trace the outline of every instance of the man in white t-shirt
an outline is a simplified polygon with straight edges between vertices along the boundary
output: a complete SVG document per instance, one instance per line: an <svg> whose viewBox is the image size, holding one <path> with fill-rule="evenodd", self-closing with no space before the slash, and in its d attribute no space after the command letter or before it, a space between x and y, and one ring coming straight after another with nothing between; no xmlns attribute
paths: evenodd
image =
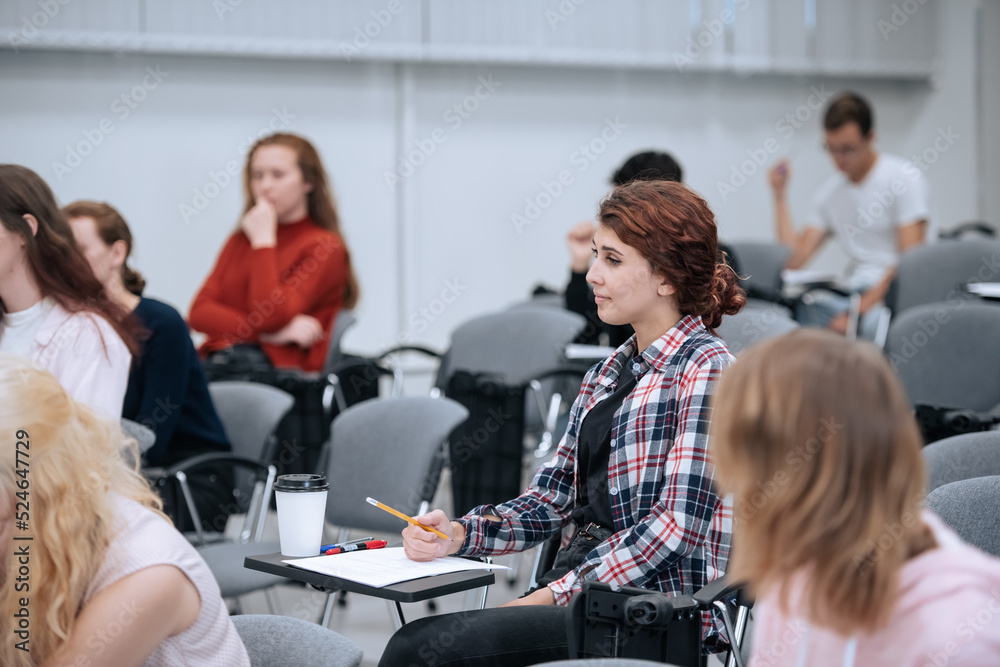
<svg viewBox="0 0 1000 667"><path fill-rule="evenodd" d="M795 231L785 194L791 170L789 160L781 160L770 170L769 177L774 196L776 229L779 242L793 248L785 268L796 269L807 263L829 237L835 236L851 259L846 280L848 288L861 293L862 330L871 331L872 319L892 280L901 253L924 242L928 223L927 186L920 169L902 158L877 152L874 148L873 112L867 101L853 93L842 93L831 102L824 117L825 145L839 172L828 180L816 195L812 210L801 233ZM825 300L826 313L813 309L808 323L828 327L845 334L847 325L847 300Z"/></svg>

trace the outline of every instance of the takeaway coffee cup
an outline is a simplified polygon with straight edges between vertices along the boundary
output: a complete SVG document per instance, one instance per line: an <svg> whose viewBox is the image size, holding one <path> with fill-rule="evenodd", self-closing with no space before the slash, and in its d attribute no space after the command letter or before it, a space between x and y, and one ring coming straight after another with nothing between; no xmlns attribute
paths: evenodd
<svg viewBox="0 0 1000 667"><path fill-rule="evenodd" d="M319 556L320 552L329 484L323 474L289 474L279 476L274 484L277 508L280 548L282 556L297 557Z"/></svg>

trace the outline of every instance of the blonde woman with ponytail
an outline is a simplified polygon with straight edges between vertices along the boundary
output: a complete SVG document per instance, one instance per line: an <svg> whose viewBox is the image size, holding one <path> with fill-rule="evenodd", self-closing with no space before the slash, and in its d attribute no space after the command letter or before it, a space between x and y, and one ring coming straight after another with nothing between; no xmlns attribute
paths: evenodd
<svg viewBox="0 0 1000 667"><path fill-rule="evenodd" d="M52 375L16 355L0 354L0 509L0 636L0 663L6 667L57 667L75 665L151 666L250 665L247 654L233 626L210 571L195 550L159 511L159 501L143 478L125 462L123 437L118 425L72 399Z"/></svg>
<svg viewBox="0 0 1000 667"><path fill-rule="evenodd" d="M131 366L121 415L148 427L157 435L154 444L144 455L145 462L152 466L168 466L200 453L232 450L210 396L203 368L192 343L187 325L177 310L163 302L143 296L145 279L128 264L133 247L132 233L122 215L109 204L91 201L76 201L63 208L77 243L108 298L141 323L148 333L140 340L141 348ZM232 501L219 477L228 474L226 470L203 467L190 473L193 496L207 530L223 530L227 516L224 508L231 506ZM187 512L175 513L172 487L163 490L168 513L175 517L181 529L190 529Z"/></svg>

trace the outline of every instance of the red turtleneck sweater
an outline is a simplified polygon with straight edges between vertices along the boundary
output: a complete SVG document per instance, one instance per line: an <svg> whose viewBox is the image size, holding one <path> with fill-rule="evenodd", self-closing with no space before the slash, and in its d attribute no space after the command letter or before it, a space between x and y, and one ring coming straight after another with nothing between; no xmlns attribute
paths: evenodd
<svg viewBox="0 0 1000 667"><path fill-rule="evenodd" d="M296 222L278 224L276 247L253 249L243 231L237 231L228 239L211 273L192 304L189 321L191 328L209 335L200 349L202 355L242 343L258 343L276 367L318 371L323 365L334 318L339 310L348 273L348 255L342 239L336 234L321 228L307 218ZM260 343L259 334L277 332L297 314L311 315L322 323L325 333L324 338L306 350L294 344L276 345Z"/></svg>

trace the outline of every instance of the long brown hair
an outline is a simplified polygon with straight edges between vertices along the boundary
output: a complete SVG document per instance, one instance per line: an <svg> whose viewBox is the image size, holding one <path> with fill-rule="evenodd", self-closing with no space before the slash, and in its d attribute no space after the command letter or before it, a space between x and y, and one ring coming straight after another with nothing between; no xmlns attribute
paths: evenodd
<svg viewBox="0 0 1000 667"><path fill-rule="evenodd" d="M919 518L926 479L920 434L903 388L881 352L871 344L851 342L828 331L802 329L755 345L723 375L714 401L710 448L721 492L735 494L734 546L726 575L738 580L747 580L755 590L774 589L787 611L794 584L804 584L799 601L809 622L848 635L882 626L888 619L896 603L900 569L907 559L934 545L933 536Z"/></svg>
<svg viewBox="0 0 1000 667"><path fill-rule="evenodd" d="M62 210L68 219L81 218L90 218L94 221L98 235L107 246L111 246L118 241L124 241L126 248L125 260L121 268L121 277L125 288L134 295L141 296L147 283L141 274L128 266L127 262L133 248L133 239L129 226L119 212L107 203L84 200L79 200L65 206Z"/></svg>
<svg viewBox="0 0 1000 667"><path fill-rule="evenodd" d="M738 313L745 304L746 298L735 273L728 264L724 255L719 255L717 229L714 215L705 200L690 188L678 182L658 180L654 181L634 181L617 187L601 202L598 217L600 224L614 233L622 243L634 248L649 262L653 272L664 276L675 289L681 315L701 316L706 327L711 331L720 325L723 315Z"/></svg>
<svg viewBox="0 0 1000 667"><path fill-rule="evenodd" d="M25 239L28 264L43 296L51 297L69 312L92 312L102 316L115 331L134 355L138 350L136 335L143 330L135 318L109 299L103 287L94 275L89 264L77 246L66 217L59 209L52 191L42 178L33 171L20 165L2 164L0 168L0 222L9 232L19 234ZM29 223L22 217L28 213L37 219L37 230L33 235ZM0 299L0 314L7 311Z"/></svg>
<svg viewBox="0 0 1000 667"><path fill-rule="evenodd" d="M342 298L342 307L348 309L355 308L360 295L359 284L350 259L350 254L342 231L333 193L319 154L315 147L305 138L289 133L276 133L259 139L248 152L243 176L244 194L244 214L256 204L251 187L251 165L254 154L260 147L276 145L292 149L297 154L297 163L305 182L313 186L307 196L309 217L317 225L338 235L344 243L347 260L347 277Z"/></svg>

